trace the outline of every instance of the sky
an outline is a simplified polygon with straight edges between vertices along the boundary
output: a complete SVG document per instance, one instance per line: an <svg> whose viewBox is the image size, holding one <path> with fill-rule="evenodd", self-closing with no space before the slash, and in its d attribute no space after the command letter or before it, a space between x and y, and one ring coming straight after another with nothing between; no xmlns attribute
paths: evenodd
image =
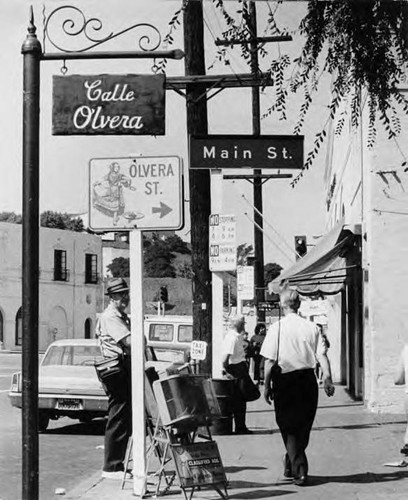
<svg viewBox="0 0 408 500"><path fill-rule="evenodd" d="M184 98L173 91L166 91L166 134L162 136L52 136L52 75L61 75L61 61L43 61L41 65L40 142L40 211L51 210L87 216L89 204L89 164L92 159L113 158L136 155L149 156L180 156L184 166L184 177L188 176L188 155L185 104ZM55 9L68 3L58 0L45 2L21 0L0 0L0 29L3 35L3 47L0 53L2 109L0 116L0 169L2 181L0 185L0 211L22 212L22 80L23 58L20 52L26 33L29 17L29 4L33 5L37 36L43 45L43 8L46 16ZM324 151L294 189L288 179L271 179L263 184L264 248L265 262L276 262L286 269L294 259L294 235L306 235L310 244L314 244L319 236L325 233ZM151 23L159 29L163 38L168 30L168 24L182 0L88 0L84 2L72 1L69 5L80 7L86 18L98 18L102 23L98 36L123 30L137 23ZM225 89L208 101L208 126L210 134L252 134L251 89ZM253 244L253 186L246 180L224 180L222 187L222 213L235 215L237 219L237 243ZM220 37L224 28L221 17L211 0L204 0L205 44L207 72L217 74L248 73L249 69L237 48L227 50L231 64L228 68L221 62L210 68L216 56L215 38ZM152 60L66 61L67 74L152 74ZM275 18L280 28L295 29L306 10L306 2L288 2L281 4L263 1L257 2L258 34L264 33L268 11L277 9ZM317 95L302 132L305 136L305 157L327 117L326 103L328 87L325 83L321 94ZM286 122L270 117L261 120L261 134L292 134L301 100L295 97L288 106ZM268 55L260 64L266 68L268 60L286 52L294 58L300 53L302 38L295 36L293 42L267 44ZM137 29L131 31L100 46L97 50L112 51L136 49ZM52 35L71 49L78 49L85 40L71 37L67 40L60 37L62 31L55 28ZM184 75L184 61L168 61L167 76ZM184 227L179 234L184 239L188 239L189 224L188 189L184 194L186 202ZM261 116L265 113L274 99L266 88L261 94ZM183 48L182 25L174 33L174 44L170 47L160 46L160 48ZM228 174L252 174L250 169L237 171L228 169ZM237 9L233 1L225 3L232 13ZM45 46L46 52L56 52L47 40Z"/></svg>

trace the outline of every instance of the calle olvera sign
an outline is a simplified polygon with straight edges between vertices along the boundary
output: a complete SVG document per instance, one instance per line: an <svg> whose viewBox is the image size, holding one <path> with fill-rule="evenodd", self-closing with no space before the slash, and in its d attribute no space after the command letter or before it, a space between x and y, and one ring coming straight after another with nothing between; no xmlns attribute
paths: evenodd
<svg viewBox="0 0 408 500"><path fill-rule="evenodd" d="M102 74L100 75L87 75L53 76L53 110L52 131L53 135L165 135L165 75L114 75Z"/></svg>

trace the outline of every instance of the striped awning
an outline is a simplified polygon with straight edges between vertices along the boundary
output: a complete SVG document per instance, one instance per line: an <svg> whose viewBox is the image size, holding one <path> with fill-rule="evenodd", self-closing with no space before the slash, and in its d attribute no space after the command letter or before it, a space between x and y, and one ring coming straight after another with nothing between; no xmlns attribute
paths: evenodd
<svg viewBox="0 0 408 500"><path fill-rule="evenodd" d="M279 293L283 287L288 285L292 288L296 288L301 295L330 295L338 293L344 288L349 269L356 266L347 266L346 253L354 245L355 239L355 235L349 230L345 228L342 220L314 247L303 257L290 267L282 272L279 276L269 283L268 288L270 293Z"/></svg>

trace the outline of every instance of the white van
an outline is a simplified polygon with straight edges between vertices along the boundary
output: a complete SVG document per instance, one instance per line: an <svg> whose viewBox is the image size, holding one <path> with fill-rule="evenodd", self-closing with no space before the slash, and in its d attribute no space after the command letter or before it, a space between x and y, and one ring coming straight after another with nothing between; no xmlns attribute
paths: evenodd
<svg viewBox="0 0 408 500"><path fill-rule="evenodd" d="M146 338L148 347L153 347L157 360L172 363L183 364L189 360L191 345L193 338L193 321L192 316L182 315L166 316L146 315L144 321L144 331Z"/></svg>

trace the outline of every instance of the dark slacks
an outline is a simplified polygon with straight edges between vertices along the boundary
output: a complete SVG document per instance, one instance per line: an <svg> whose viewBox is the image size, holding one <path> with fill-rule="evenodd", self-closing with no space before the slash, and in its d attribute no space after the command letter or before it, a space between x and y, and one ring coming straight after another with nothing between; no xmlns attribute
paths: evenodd
<svg viewBox="0 0 408 500"><path fill-rule="evenodd" d="M280 431L286 450L286 464L290 466L292 474L295 477L308 474L308 463L305 451L308 445L311 431L317 408L318 398L318 387L314 370L312 369L304 369L280 375L274 385L274 398L276 421Z"/></svg>
<svg viewBox="0 0 408 500"><path fill-rule="evenodd" d="M255 354L253 357L254 361L254 380L260 382L258 381L264 380L264 366L265 358L259 354Z"/></svg>
<svg viewBox="0 0 408 500"><path fill-rule="evenodd" d="M131 386L131 375L130 370L126 369L123 373L109 377L103 384L105 391L108 396L108 418L105 430L104 455L104 471L111 472L123 470L124 466L123 462L125 457L128 440L132 432Z"/></svg>
<svg viewBox="0 0 408 500"><path fill-rule="evenodd" d="M246 429L246 412L247 404L245 399L244 399L239 387L238 381L242 376L244 371L248 374L248 368L245 362L242 362L238 364L230 364L227 369L228 373L237 378L237 380L234 385L234 390L232 398L232 409L234 420L235 427L235 431L242 431Z"/></svg>

